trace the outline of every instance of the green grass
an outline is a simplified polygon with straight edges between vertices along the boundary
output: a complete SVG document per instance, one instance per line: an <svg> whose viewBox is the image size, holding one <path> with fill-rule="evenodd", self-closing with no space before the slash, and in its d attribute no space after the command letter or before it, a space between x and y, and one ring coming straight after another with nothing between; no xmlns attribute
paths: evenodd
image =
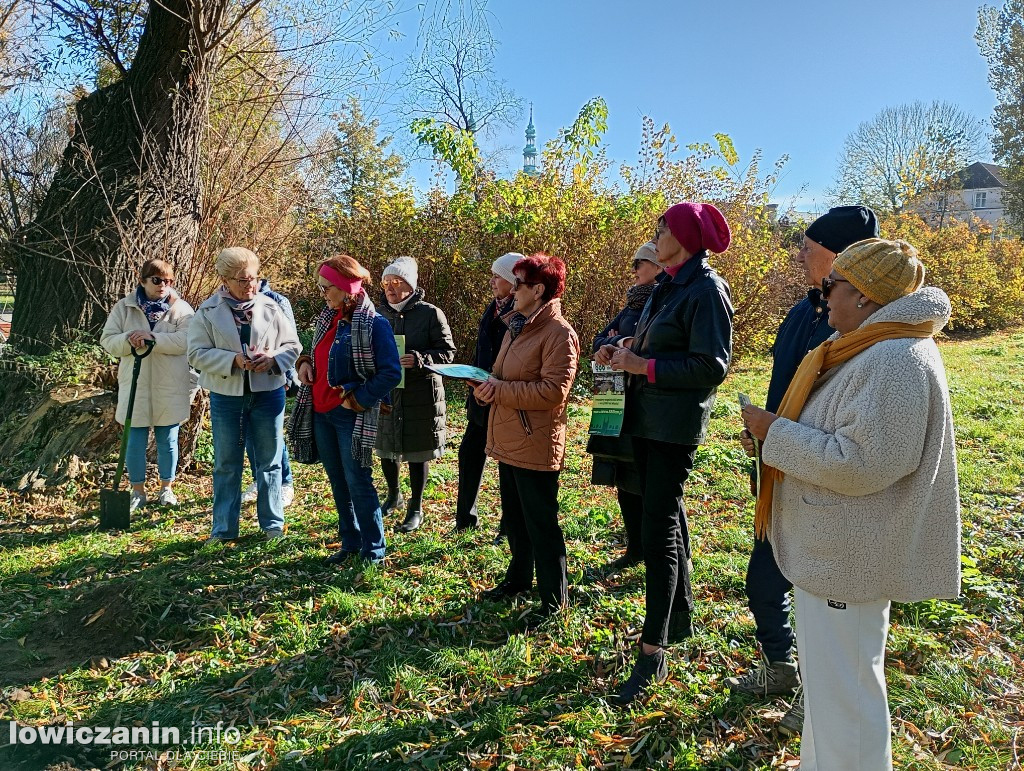
<svg viewBox="0 0 1024 771"><path fill-rule="evenodd" d="M519 619L532 603L496 604L477 599L502 574L507 549L490 544L498 521L495 469L489 465L480 504L485 526L475 534L451 535L457 478L455 450L465 420L456 394L450 399L450 451L430 469L424 528L408 536L389 533L389 556L384 568L323 567L336 520L321 467L298 467L297 501L289 513L289 537L268 545L257 540L253 509L244 510L243 540L231 549L201 546L209 527L210 478L200 474L181 480L178 511L146 511L127 534L108 535L93 529L96 491L85 487L28 502L0 489L0 688L0 768L42 768L67 758L75 768L108 767L109 752L64 746L46 753L7 746L6 723L160 724L177 727L234 725L242 736L237 746L207 742L197 748L238 752L229 764L180 755L179 768L376 769L780 768L793 763L800 745L773 730L786 705L780 699L761 702L723 690L721 681L754 657L752 624L742 591L753 516L736 437L740 427L736 390L763 402L768 362L750 359L722 387L710 441L701 449L687 496L693 538L698 635L672 652L669 679L647 703L625 712L609 708L602 699L627 672L643 607L643 569L635 567L616 580L603 580L595 570L620 553L622 536L613 490L589 485L585 403L573 407L567 466L560 481L564 528L568 539L571 607L564 620L530 632ZM887 661L897 767L1007 769L1022 743L1024 506L1024 401L1019 384L1024 365L1024 333L942 344L954 401L964 510L964 581L961 599L895 606ZM112 767L154 768L156 760L137 760Z"/></svg>

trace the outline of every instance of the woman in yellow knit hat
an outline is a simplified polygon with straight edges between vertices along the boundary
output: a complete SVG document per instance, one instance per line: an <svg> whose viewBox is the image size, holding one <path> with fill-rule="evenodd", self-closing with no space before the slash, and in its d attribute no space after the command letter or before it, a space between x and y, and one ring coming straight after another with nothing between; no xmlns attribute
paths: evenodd
<svg viewBox="0 0 1024 771"><path fill-rule="evenodd" d="M953 426L944 368L934 337L950 319L950 300L939 288L923 286L925 271L915 249L905 242L868 238L842 251L821 287L837 334L804 357L776 415L749 405L742 412L749 433L762 441L762 488L757 504L755 528L770 538L781 571L795 586L798 646L805 701L800 769L873 771L892 768L889 715L884 670L890 603L956 597L959 592L960 515Z"/></svg>

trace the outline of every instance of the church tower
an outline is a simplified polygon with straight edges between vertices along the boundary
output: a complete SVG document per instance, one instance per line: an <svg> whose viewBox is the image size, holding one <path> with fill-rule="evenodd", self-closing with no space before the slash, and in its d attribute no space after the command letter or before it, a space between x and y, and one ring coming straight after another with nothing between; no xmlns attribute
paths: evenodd
<svg viewBox="0 0 1024 771"><path fill-rule="evenodd" d="M533 109L531 103L530 110L530 117L528 125L525 132L526 142L523 152L524 163L523 168L523 172L531 176L535 176L539 174L536 163L537 161L537 151L535 143L536 137L536 131L533 120Z"/></svg>

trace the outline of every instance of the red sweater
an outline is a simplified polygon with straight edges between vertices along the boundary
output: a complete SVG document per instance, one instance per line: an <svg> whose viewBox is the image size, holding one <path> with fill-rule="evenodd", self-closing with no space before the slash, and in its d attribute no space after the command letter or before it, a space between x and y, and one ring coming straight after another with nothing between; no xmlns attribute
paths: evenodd
<svg viewBox="0 0 1024 771"><path fill-rule="evenodd" d="M327 380L329 354L337 333L339 322L343 316L340 308L335 314L330 327L324 336L315 347L313 352L314 366L316 374L312 388L312 392L314 411L320 413L329 412L341 405L341 392L329 386Z"/></svg>

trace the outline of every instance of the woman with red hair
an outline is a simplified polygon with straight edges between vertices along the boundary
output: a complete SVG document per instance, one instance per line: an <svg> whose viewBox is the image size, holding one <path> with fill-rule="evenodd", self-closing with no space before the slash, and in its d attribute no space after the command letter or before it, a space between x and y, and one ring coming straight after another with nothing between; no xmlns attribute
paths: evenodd
<svg viewBox="0 0 1024 771"><path fill-rule="evenodd" d="M644 308L633 336L602 347L595 356L597 361L628 372L623 433L632 436L635 461L640 476L643 501L642 538L646 577L646 613L636 665L612 701L623 707L645 693L650 684L667 679L666 646L691 636L693 600L690 579L690 545L682 491L693 465L696 448L704 440L718 385L725 379L731 357L733 311L728 284L708 265L708 252L724 252L732 236L722 213L711 204L681 203L670 207L659 220L655 233L656 257L668 276L658 284Z"/></svg>
<svg viewBox="0 0 1024 771"><path fill-rule="evenodd" d="M576 332L562 316L560 298L565 288L565 266L560 258L539 254L519 260L514 266L513 307L503 318L509 327L488 380L474 388L477 401L490 406L486 453L498 461L502 516L512 555L504 579L483 596L499 601L531 590L535 564L541 604L540 619L562 610L567 601L566 547L558 519L558 480L563 464L566 444L567 402L577 369L580 347Z"/></svg>

